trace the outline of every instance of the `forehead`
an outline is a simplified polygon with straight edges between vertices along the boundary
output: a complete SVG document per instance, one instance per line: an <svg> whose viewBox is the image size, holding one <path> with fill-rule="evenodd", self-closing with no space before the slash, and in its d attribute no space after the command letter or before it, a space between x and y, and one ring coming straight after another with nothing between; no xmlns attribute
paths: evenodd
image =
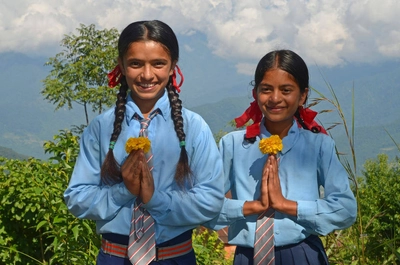
<svg viewBox="0 0 400 265"><path fill-rule="evenodd" d="M124 56L127 59L133 58L143 60L147 60L159 58L160 59L164 59L171 60L170 54L167 48L163 45L158 42L157 42L150 40L146 40L142 41L139 41L131 43Z"/></svg>
<svg viewBox="0 0 400 265"><path fill-rule="evenodd" d="M269 70L264 73L263 78L260 83L260 85L270 84L271 85L285 85L283 84L290 85L296 85L297 87L297 82L293 76L289 73L279 68L274 68Z"/></svg>

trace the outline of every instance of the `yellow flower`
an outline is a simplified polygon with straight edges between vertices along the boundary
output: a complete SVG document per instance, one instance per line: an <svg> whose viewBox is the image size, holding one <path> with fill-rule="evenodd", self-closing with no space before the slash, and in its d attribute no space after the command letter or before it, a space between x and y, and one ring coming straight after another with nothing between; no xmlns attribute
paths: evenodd
<svg viewBox="0 0 400 265"><path fill-rule="evenodd" d="M128 154L132 152L133 150L137 150L141 149L146 153L150 150L151 144L150 140L148 138L140 136L141 137L134 138L132 137L127 140L125 147L125 149Z"/></svg>
<svg viewBox="0 0 400 265"><path fill-rule="evenodd" d="M268 138L264 138L260 140L259 144L259 148L263 154L275 155L279 152L282 151L283 147L282 141L278 135L272 135L272 136Z"/></svg>

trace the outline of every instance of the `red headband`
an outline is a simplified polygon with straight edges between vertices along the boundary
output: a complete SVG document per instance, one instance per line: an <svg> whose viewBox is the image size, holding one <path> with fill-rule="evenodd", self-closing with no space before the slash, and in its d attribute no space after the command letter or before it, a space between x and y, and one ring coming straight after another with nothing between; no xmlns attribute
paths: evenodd
<svg viewBox="0 0 400 265"><path fill-rule="evenodd" d="M253 138L259 135L260 131L260 123L262 119L262 113L257 103L256 98L256 93L254 88L253 90L253 98L255 99L246 110L240 117L235 118L236 126L238 128L243 126L251 119L253 122L253 124L246 127L246 138ZM298 110L301 118L308 129L314 132L321 132L327 134L326 130L313 119L317 116L317 112L312 110L308 108L303 108L301 105ZM296 118L300 128L301 126Z"/></svg>
<svg viewBox="0 0 400 265"><path fill-rule="evenodd" d="M122 72L118 64L111 72L107 74L108 80L109 78L108 86L111 88L113 88L119 84L122 76ZM171 79L172 77L172 84L178 93L180 93L180 88L182 85L184 81L184 77L178 65L175 66ZM177 84L176 77L176 69L181 79L179 85Z"/></svg>

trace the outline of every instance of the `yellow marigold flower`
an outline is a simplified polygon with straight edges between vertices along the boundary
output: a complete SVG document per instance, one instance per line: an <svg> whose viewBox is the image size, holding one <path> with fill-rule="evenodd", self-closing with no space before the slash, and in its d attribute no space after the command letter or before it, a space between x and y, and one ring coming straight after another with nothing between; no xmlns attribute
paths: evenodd
<svg viewBox="0 0 400 265"><path fill-rule="evenodd" d="M150 150L151 144L150 140L148 138L140 136L141 137L134 138L132 137L127 140L125 147L125 149L128 154L132 152L133 150L137 150L141 149L146 153Z"/></svg>
<svg viewBox="0 0 400 265"><path fill-rule="evenodd" d="M272 135L272 136L268 138L264 138L260 140L259 144L259 148L263 154L275 155L279 152L282 151L283 147L282 141L278 135Z"/></svg>

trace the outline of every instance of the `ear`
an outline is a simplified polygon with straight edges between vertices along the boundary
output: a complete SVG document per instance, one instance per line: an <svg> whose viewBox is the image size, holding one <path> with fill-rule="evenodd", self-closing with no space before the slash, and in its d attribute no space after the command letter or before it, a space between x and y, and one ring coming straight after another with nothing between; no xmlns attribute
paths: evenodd
<svg viewBox="0 0 400 265"><path fill-rule="evenodd" d="M125 76L126 74L125 73L125 69L122 61L121 58L118 58L118 64L120 68L123 75Z"/></svg>
<svg viewBox="0 0 400 265"><path fill-rule="evenodd" d="M172 62L171 67L169 74L171 77L173 73L176 65L177 63L176 59L175 61Z"/></svg>
<svg viewBox="0 0 400 265"><path fill-rule="evenodd" d="M303 106L306 102L308 96L309 90L309 88L305 88L305 90L302 94L299 101L299 106Z"/></svg>
<svg viewBox="0 0 400 265"><path fill-rule="evenodd" d="M257 87L253 87L252 91L252 95L255 100L257 100L258 96L258 91Z"/></svg>

